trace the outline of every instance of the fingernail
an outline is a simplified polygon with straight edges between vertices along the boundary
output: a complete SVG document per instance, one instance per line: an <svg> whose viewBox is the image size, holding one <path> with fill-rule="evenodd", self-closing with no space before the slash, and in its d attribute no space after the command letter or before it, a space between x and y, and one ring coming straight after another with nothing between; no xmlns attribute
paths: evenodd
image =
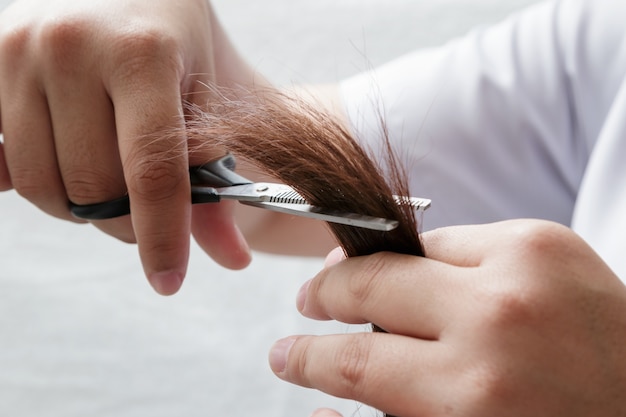
<svg viewBox="0 0 626 417"><path fill-rule="evenodd" d="M180 288L182 284L183 280L183 274L177 271L171 270L169 271L163 271L154 273L150 275L148 279L150 283L156 292L162 295L171 295L176 293Z"/></svg>
<svg viewBox="0 0 626 417"><path fill-rule="evenodd" d="M270 368L277 374L283 373L286 369L288 355L290 350L294 343L297 339L297 337L289 337L280 340L275 343L270 350L269 357Z"/></svg>
<svg viewBox="0 0 626 417"><path fill-rule="evenodd" d="M325 267L329 267L334 265L340 262L345 259L345 254L342 248L341 247L337 247L329 252L325 259L324 266Z"/></svg>
<svg viewBox="0 0 626 417"><path fill-rule="evenodd" d="M309 417L335 417L337 416L341 417L341 415L337 412L333 410L325 408L321 408L314 411Z"/></svg>
<svg viewBox="0 0 626 417"><path fill-rule="evenodd" d="M299 291L296 298L296 304L298 311L302 312L304 308L308 291L310 284L312 280L309 280L303 284L299 290Z"/></svg>

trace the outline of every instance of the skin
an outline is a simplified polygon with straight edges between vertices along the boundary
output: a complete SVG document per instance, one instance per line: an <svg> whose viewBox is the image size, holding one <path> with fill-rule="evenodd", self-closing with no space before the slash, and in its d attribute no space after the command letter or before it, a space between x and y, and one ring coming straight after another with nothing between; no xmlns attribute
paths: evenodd
<svg viewBox="0 0 626 417"><path fill-rule="evenodd" d="M101 230L125 242L136 242L147 278L157 292L166 296L177 292L185 276L188 259L190 232L207 253L222 266L233 269L245 268L251 260L249 243L257 249L292 254L322 254L330 247L330 238L318 222L297 219L298 228L310 238L306 245L294 245L287 231L294 227L294 220L284 222L275 214L238 206L235 223L235 205L226 203L190 207L188 165L203 163L222 155L222 151L205 146L198 152L194 143L163 133L184 126L184 100L200 106L212 98L208 84L232 89L234 95L239 87L261 91L273 88L238 55L206 1L101 0L85 2L66 0L22 0L14 3L0 15L0 114L4 143L0 145L0 191L13 189L47 213L62 219L78 222L69 214L68 203L87 204L106 201L129 193L132 216L92 223ZM335 92L332 86L316 97L330 103ZM240 166L243 175L255 177L245 166Z"/></svg>
<svg viewBox="0 0 626 417"><path fill-rule="evenodd" d="M622 283L584 242L568 229L546 222L520 220L489 225L446 228L423 235L428 259L385 253L342 261L334 251L326 267L298 295L298 309L309 318L357 323L375 322L391 333L323 336L294 336L278 341L269 356L272 369L285 380L363 402L398 416L458 416L624 415L626 296ZM320 253L330 242L319 223L288 219L258 209L235 213L234 205L219 204L190 207L187 166L222 155L219 149L188 153L194 144L162 133L184 125L184 99L200 104L212 98L202 84L269 88L266 82L241 59L228 40L207 2L199 0L105 0L82 1L20 0L0 15L0 112L4 142L0 147L0 190L16 189L18 193L51 215L71 221L67 201L83 204L103 201L129 193L133 216L93 224L122 241L136 242L148 280L161 295L178 291L186 271L190 233L218 263L237 270L250 263L249 247L286 253ZM287 230L298 230L310 239L297 248ZM332 87L317 97L332 107ZM319 410L316 417L337 415L333 410Z"/></svg>
<svg viewBox="0 0 626 417"><path fill-rule="evenodd" d="M344 260L334 251L328 256L326 268L302 288L297 301L298 309L307 317L319 320L333 319L352 324L374 322L391 333L365 333L319 336L292 336L278 341L270 352L270 366L280 378L299 385L316 388L336 396L355 399L396 416L617 416L626 414L623 392L626 388L626 292L622 283L587 245L569 229L552 223L533 220L518 220L481 226L452 227L425 233L423 237L428 259L388 253ZM317 417L338 416L335 411L324 409L313 414Z"/></svg>
<svg viewBox="0 0 626 417"><path fill-rule="evenodd" d="M13 4L0 17L0 104L4 143L0 149L0 186L3 191L12 188L48 214L75 222L68 210L68 200L80 204L100 202L129 193L132 216L114 220L93 222L98 228L124 241L137 243L146 275L155 289L162 294L172 294L179 289L186 271L192 224L200 245L220 264L235 269L244 268L250 261L249 248L234 222L232 205L208 205L192 209L189 203L188 165L221 156L221 151L187 154L188 144L184 138L172 138L161 133L183 126L183 98L199 104L211 98L203 84L214 83L224 86L265 84L234 51L206 1L188 0L182 8L177 1L126 0L77 2L60 0L55 2L25 0Z"/></svg>

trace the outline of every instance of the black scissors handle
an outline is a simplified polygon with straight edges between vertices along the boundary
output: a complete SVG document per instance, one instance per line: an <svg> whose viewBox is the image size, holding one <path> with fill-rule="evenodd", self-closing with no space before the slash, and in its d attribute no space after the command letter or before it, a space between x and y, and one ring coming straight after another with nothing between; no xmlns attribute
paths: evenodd
<svg viewBox="0 0 626 417"><path fill-rule="evenodd" d="M200 166L190 167L189 171L191 183L191 200L192 204L220 202L220 198L219 193L212 187L224 187L250 184L251 181L235 173L236 162L233 154L228 154L221 158ZM108 219L130 214L130 201L128 195L116 199L100 203L81 205L70 203L70 211L75 217L88 220L97 220Z"/></svg>

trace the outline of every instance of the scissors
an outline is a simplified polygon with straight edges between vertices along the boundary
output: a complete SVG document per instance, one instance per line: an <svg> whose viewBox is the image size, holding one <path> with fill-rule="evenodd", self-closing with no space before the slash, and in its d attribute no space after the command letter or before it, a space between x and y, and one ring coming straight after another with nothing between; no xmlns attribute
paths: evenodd
<svg viewBox="0 0 626 417"><path fill-rule="evenodd" d="M228 154L223 157L203 165L191 167L189 171L191 183L191 202L195 204L219 202L223 199L236 200L243 204L278 212L322 220L329 222L382 231L390 231L398 227L398 221L394 220L360 214L327 209L312 205L290 186L276 183L255 183L234 172L236 163L233 154ZM90 220L97 220L108 219L130 214L130 203L128 195L116 199L99 203L84 205L70 204L71 213L78 218ZM399 204L409 204L417 210L426 210L431 204L430 200L421 198L393 196Z"/></svg>

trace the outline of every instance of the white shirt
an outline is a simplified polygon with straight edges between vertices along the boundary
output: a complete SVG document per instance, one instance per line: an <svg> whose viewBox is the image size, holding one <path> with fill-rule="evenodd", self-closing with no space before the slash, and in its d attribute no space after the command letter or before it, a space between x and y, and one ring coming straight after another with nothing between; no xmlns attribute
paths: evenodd
<svg viewBox="0 0 626 417"><path fill-rule="evenodd" d="M347 111L359 136L375 148L380 141L379 115L383 116L391 140L407 157L414 195L432 198L434 203L423 220L425 229L455 224L492 222L503 219L526 217L547 219L569 225L586 239L618 275L626 280L626 263L622 254L626 245L626 90L623 86L626 73L626 2L611 0L563 0L538 4L493 27L480 29L441 48L415 52L368 73L359 75L344 82L341 87Z"/></svg>

